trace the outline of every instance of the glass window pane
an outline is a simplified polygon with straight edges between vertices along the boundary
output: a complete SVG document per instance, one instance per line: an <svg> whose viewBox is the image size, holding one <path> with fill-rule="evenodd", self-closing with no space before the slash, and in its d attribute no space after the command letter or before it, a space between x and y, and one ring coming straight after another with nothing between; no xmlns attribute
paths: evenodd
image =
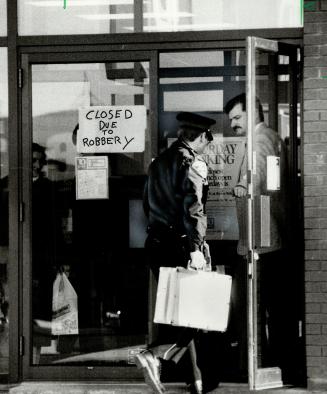
<svg viewBox="0 0 327 394"><path fill-rule="evenodd" d="M0 0L0 36L6 36L7 34L7 7L6 0Z"/></svg>
<svg viewBox="0 0 327 394"><path fill-rule="evenodd" d="M20 35L34 35L79 34L100 34L130 32L134 32L133 0L32 0L20 0L18 3L18 29Z"/></svg>
<svg viewBox="0 0 327 394"><path fill-rule="evenodd" d="M107 177L101 181L108 184L109 198L77 200L76 195L76 177L75 158L99 160L97 154L76 154L76 137L82 130L77 127L79 108L86 107L110 106L111 112L126 106L135 111L138 106L145 106L145 125L149 125L149 62L145 62L32 65L33 166L32 201L32 273L33 277L32 300L33 335L31 345L33 349L32 364L46 365L51 363L126 366L132 363L133 354L145 346L148 335L148 277L147 268L138 262L144 260L144 246L146 222L142 206L143 187L148 166L151 160L151 142L149 126L145 131L145 150L140 153L106 153L109 165ZM73 304L71 311L77 311L78 318L66 314L61 299L65 287L77 303L77 308ZM72 287L62 277L61 272L65 272ZM131 134L136 130L132 120ZM111 138L109 131L104 138ZM69 320L70 324L59 324Z"/></svg>
<svg viewBox="0 0 327 394"><path fill-rule="evenodd" d="M280 0L276 1L266 0L214 0L178 0L180 1L168 0L161 1L155 0L144 1L144 31L178 31L201 30L218 30L268 28L276 28L297 27L301 26L301 22L300 1L288 0Z"/></svg>
<svg viewBox="0 0 327 394"><path fill-rule="evenodd" d="M7 48L0 48L0 219L1 217L0 226L0 376L4 373L8 373L8 354L9 350L8 335L8 289L7 274L8 260L9 214L9 208L8 204L9 200L8 185L8 79L7 52Z"/></svg>
<svg viewBox="0 0 327 394"><path fill-rule="evenodd" d="M268 28L279 28L298 27L302 26L301 15L301 2L292 0L247 0L231 0L227 1L221 0L143 0L143 15L134 14L134 3L138 0L20 0L18 4L19 20L19 35L90 34L127 33L138 31L151 32L205 30L218 30Z"/></svg>
<svg viewBox="0 0 327 394"><path fill-rule="evenodd" d="M245 98L245 51L236 50L204 51L164 53L160 55L159 114L159 150L164 150L178 134L176 115L180 110L189 110L214 118L217 124L213 127L214 139L203 156L208 165L209 191L206 209L208 224L206 239L210 245L211 255L213 264L224 264L224 271L233 274L233 293L231 305L231 315L228 333L233 340L233 353L225 357L230 361L232 360L240 371L246 371L247 341L246 309L247 265L242 256L247 256L247 218L245 214L248 202L247 198L235 197L234 188L237 184L243 185L246 192L246 160L244 156L246 152L245 142L246 134L246 112L241 103L228 106L228 115L222 110L230 100L240 95ZM257 95L260 99L263 107L262 119L280 135L286 146L290 136L289 124L290 98L290 81L289 56L272 57L266 53L261 53L257 58L256 79ZM259 342L258 353L258 366L275 366L276 359L272 359L271 348L267 350L267 325L262 323L265 316L261 297L258 314L258 337ZM275 350L279 352L281 345L281 332L272 332L270 327L270 337L274 344ZM274 319L273 328L280 328L284 319L282 313L269 318ZM280 192L269 192L273 209ZM262 224L267 236L267 227L270 217L265 216ZM288 338L289 343L295 340L296 336L293 331ZM270 289L262 295L271 297ZM263 289L262 285L258 290L258 298ZM257 154L257 166L260 158ZM292 320L292 327L297 325ZM221 371L222 376L228 372ZM285 358L284 363L291 361ZM257 174L262 172L261 166ZM265 276L268 271L262 271ZM289 292L285 298L290 298ZM276 339L279 347L277 350Z"/></svg>
<svg viewBox="0 0 327 394"><path fill-rule="evenodd" d="M245 90L245 52L237 50L213 51L199 51L164 53L160 54L159 115L159 148L162 152L178 134L178 123L175 117L179 111L189 111L201 114L216 120L216 124L212 128L214 136L214 140L208 147L202 158L208 163L208 172L209 190L206 211L208 222L206 238L210 246L211 255L214 268L228 273L238 278L238 288L233 293L231 318L228 330L228 336L233 339L233 350L226 354L226 361L220 372L222 380L235 379L239 380L242 375L246 376L247 360L246 319L246 266L242 260L237 254L237 244L239 236L235 198L233 194L233 189L237 182L238 171L243 157L245 146L244 137L236 135L230 127L228 117L222 110L229 99ZM231 370L236 375L231 377Z"/></svg>

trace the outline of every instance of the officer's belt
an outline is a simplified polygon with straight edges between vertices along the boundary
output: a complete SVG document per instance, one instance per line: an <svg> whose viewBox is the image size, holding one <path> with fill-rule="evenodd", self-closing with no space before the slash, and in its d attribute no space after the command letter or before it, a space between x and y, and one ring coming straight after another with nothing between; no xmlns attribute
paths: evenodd
<svg viewBox="0 0 327 394"><path fill-rule="evenodd" d="M157 222L153 223L147 227L147 232L150 234L155 234L159 236L161 235L162 236L169 235L169 234L181 237L185 237L186 236L185 232L180 231L180 230L177 226L166 224L160 222Z"/></svg>

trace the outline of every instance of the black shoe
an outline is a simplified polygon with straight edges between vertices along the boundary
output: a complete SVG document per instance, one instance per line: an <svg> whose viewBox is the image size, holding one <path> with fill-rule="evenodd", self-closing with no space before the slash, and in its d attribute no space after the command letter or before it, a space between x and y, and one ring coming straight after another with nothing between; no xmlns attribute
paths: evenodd
<svg viewBox="0 0 327 394"><path fill-rule="evenodd" d="M151 352L147 350L141 353L140 353L135 356L135 362L138 368L143 370L144 377L145 381L153 390L157 394L164 394L165 389L160 380L160 360L151 353Z"/></svg>

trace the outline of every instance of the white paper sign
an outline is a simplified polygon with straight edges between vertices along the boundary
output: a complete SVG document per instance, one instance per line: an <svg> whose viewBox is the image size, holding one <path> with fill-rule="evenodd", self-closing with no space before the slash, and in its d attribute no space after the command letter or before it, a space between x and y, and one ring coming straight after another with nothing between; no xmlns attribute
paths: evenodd
<svg viewBox="0 0 327 394"><path fill-rule="evenodd" d="M92 106L79 109L79 130L77 134L77 151L80 153L126 153L143 152L145 147L146 109L142 104L135 106Z"/></svg>
<svg viewBox="0 0 327 394"><path fill-rule="evenodd" d="M267 156L267 190L276 191L276 190L280 190L280 158L277 156Z"/></svg>
<svg viewBox="0 0 327 394"><path fill-rule="evenodd" d="M109 197L108 188L108 156L83 156L75 158L76 180L76 200L87 199L106 199Z"/></svg>

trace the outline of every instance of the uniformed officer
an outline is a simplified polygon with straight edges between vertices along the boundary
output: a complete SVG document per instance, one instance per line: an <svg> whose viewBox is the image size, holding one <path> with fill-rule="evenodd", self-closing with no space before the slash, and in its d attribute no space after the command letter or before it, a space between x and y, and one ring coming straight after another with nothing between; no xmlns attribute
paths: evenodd
<svg viewBox="0 0 327 394"><path fill-rule="evenodd" d="M181 125L178 134L179 138L173 144L151 163L144 197L144 208L149 221L148 234L145 246L148 252L150 266L157 280L160 266L167 266L174 267L183 266L192 269L206 269L207 261L205 257L205 239L207 224L205 205L208 187L207 176L207 166L201 156L207 146L213 139L210 128L215 122L214 120L194 113L182 112L176 116ZM147 351L137 355L136 360L138 367L143 369L146 382L151 385L154 391L160 394L165 390L160 380L160 368L164 374L167 364L177 364L188 348L189 350L196 331L192 329L182 329L165 325L158 325L158 337L155 343L149 346ZM171 347L161 345L174 343ZM199 386L197 392L202 392Z"/></svg>

